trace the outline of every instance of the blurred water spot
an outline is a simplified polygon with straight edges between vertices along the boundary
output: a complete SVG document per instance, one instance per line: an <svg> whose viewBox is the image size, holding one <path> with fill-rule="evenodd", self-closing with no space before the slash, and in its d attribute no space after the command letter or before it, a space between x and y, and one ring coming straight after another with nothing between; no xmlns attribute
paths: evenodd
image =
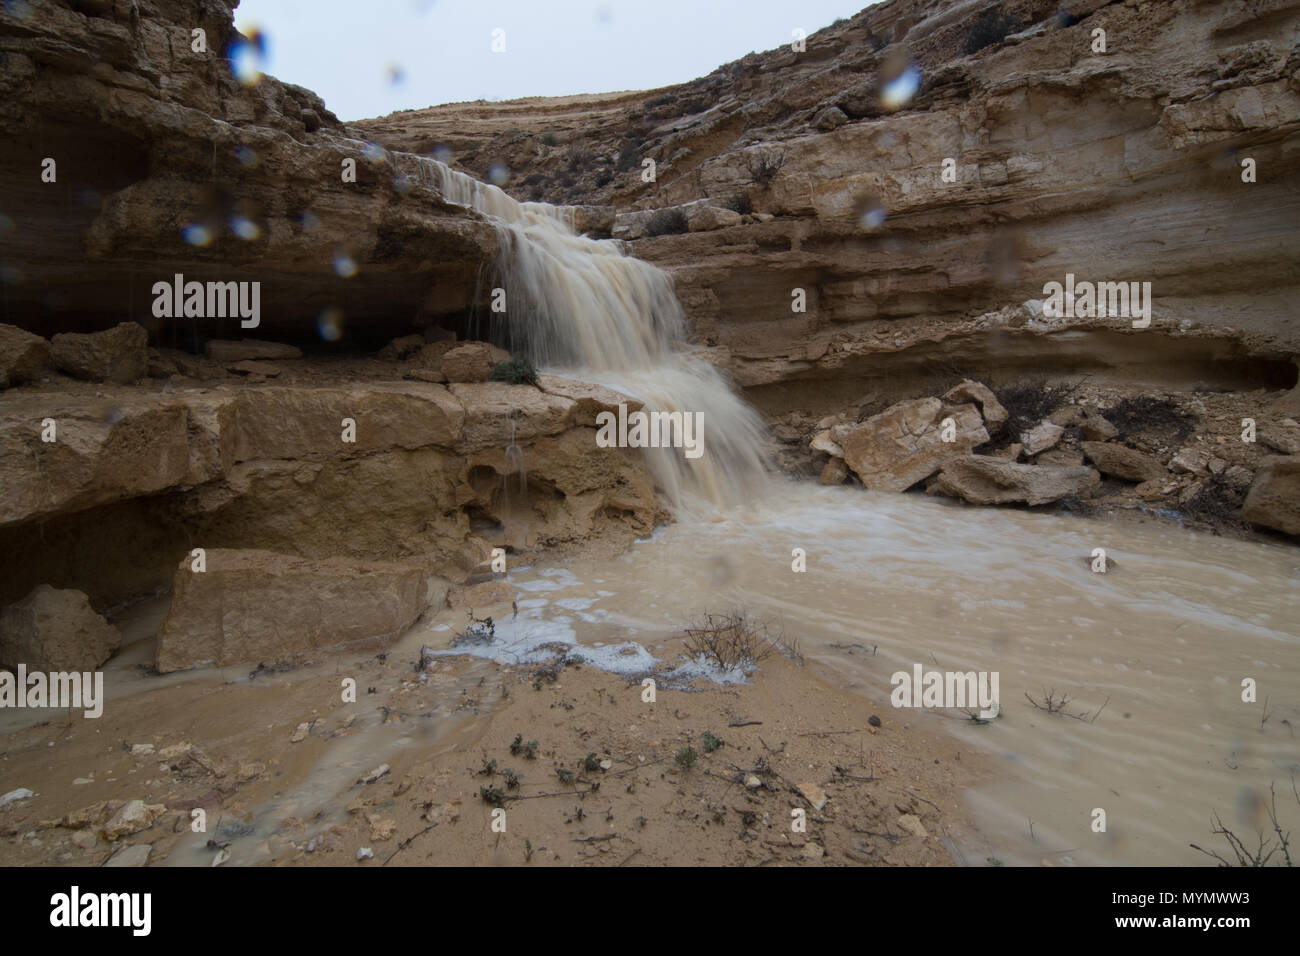
<svg viewBox="0 0 1300 956"><path fill-rule="evenodd" d="M210 244L213 238L212 230L201 224L189 224L181 229L183 238L188 244L198 247L205 247Z"/></svg>
<svg viewBox="0 0 1300 956"><path fill-rule="evenodd" d="M13 220L8 216L6 214L0 213L0 236L6 235L9 231L13 229Z"/></svg>
<svg viewBox="0 0 1300 956"><path fill-rule="evenodd" d="M406 78L406 74L404 68L400 65L395 63L391 63L386 67L387 79L389 84L393 86L398 86L404 83Z"/></svg>
<svg viewBox="0 0 1300 956"><path fill-rule="evenodd" d="M311 211L304 211L299 218L303 229L307 231L313 231L319 227L320 221L318 217Z"/></svg>
<svg viewBox="0 0 1300 956"><path fill-rule="evenodd" d="M100 210L102 203L102 198L96 190L89 188L82 188L77 191L77 198L80 203L87 208L93 210Z"/></svg>
<svg viewBox="0 0 1300 956"><path fill-rule="evenodd" d="M7 15L19 20L26 20L31 18L33 14L32 6L25 0L6 0L5 5L5 11Z"/></svg>
<svg viewBox="0 0 1300 956"><path fill-rule="evenodd" d="M318 316L316 324L318 333L322 340L330 342L337 341L343 335L344 315L342 310L335 306L328 306Z"/></svg>
<svg viewBox="0 0 1300 956"><path fill-rule="evenodd" d="M886 220L887 212L882 201L876 195L867 195L858 199L855 208L855 217L860 227L865 230L872 230L880 228Z"/></svg>
<svg viewBox="0 0 1300 956"><path fill-rule="evenodd" d="M256 27L251 27L245 36L237 36L230 45L229 50L232 73L240 83L246 86L253 86L261 81L263 74L262 68L266 61L267 43L265 34Z"/></svg>
<svg viewBox="0 0 1300 956"><path fill-rule="evenodd" d="M374 161L382 159L386 153L385 149L380 144L373 142L367 142L363 148L363 155L368 159Z"/></svg>
<svg viewBox="0 0 1300 956"><path fill-rule="evenodd" d="M358 270L358 266L354 259L348 254L340 252L335 255L334 260L334 270L340 277L347 278L351 278L357 274Z"/></svg>
<svg viewBox="0 0 1300 956"><path fill-rule="evenodd" d="M453 157L451 149L445 145L439 144L433 148L431 154L433 159L444 164L451 164Z"/></svg>
<svg viewBox="0 0 1300 956"><path fill-rule="evenodd" d="M230 226L233 232L242 239L249 241L259 238L261 234L261 229L257 224L247 217L237 215L231 219Z"/></svg>
<svg viewBox="0 0 1300 956"><path fill-rule="evenodd" d="M246 167L255 167L258 163L260 158L255 150L249 147L240 145L236 151L236 157L239 163Z"/></svg>
<svg viewBox="0 0 1300 956"><path fill-rule="evenodd" d="M509 181L510 175L506 168L500 164L494 164L489 170L488 175L489 181L498 187L503 186Z"/></svg>
<svg viewBox="0 0 1300 956"><path fill-rule="evenodd" d="M881 84L881 101L883 106L888 109L893 110L900 108L910 102L920 87L922 76L920 68L914 63L908 63L897 76Z"/></svg>

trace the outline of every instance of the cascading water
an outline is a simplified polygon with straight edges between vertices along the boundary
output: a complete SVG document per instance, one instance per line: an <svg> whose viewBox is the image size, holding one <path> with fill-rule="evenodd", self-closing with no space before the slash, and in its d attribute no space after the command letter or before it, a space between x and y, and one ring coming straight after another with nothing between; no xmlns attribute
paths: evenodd
<svg viewBox="0 0 1300 956"><path fill-rule="evenodd" d="M703 455L689 460L680 448L646 448L655 478L668 501L680 508L700 499L715 507L735 504L754 492L766 473L763 453L764 427L757 413L743 402L717 370L687 346L685 319L666 272L625 254L620 243L594 240L577 235L565 210L544 203L519 203L500 189L453 170L438 161L420 157L418 178L436 187L448 201L474 209L492 220L499 234L502 252L497 267L506 302L505 320L494 336L513 350L526 352L538 367L609 386L643 401L648 411L703 413Z"/></svg>

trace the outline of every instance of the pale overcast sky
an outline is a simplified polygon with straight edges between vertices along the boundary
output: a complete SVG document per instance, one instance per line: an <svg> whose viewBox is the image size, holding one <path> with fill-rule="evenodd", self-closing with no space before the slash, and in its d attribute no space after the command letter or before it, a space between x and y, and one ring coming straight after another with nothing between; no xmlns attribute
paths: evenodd
<svg viewBox="0 0 1300 956"><path fill-rule="evenodd" d="M871 4L866 0L435 0L243 0L235 13L236 26L244 33L259 27L267 44L263 72L316 91L343 121L379 116L396 110L452 102L653 88L694 79L748 53L790 44L796 27L810 34ZM505 53L492 53L493 30L505 30Z"/></svg>

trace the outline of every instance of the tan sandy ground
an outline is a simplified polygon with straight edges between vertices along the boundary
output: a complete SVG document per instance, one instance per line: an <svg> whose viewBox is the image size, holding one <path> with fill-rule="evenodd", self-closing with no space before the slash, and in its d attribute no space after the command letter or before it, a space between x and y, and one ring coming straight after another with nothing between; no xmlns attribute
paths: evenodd
<svg viewBox="0 0 1300 956"><path fill-rule="evenodd" d="M838 864L942 865L954 862L949 841L978 845L961 803L961 790L987 774L988 762L935 731L931 733L818 678L817 667L769 657L748 686L722 687L699 681L700 691L658 689L656 703L642 702L642 686L588 666L566 665L553 682L501 663L458 656L437 659L421 684L413 660L416 655L397 647L382 656L339 656L287 671L181 683L112 700L98 721L63 714L0 739L0 791L28 786L37 796L0 809L0 865L101 864L124 845L150 843L151 861L209 866L227 843L231 862L283 865L815 865ZM136 799L166 808L150 826L110 844L97 833L110 810L98 802ZM505 833L492 831L492 805L480 798L481 787L504 795ZM339 703L341 676L357 679L358 703ZM207 833L187 832L195 805L207 808ZM538 743L535 758L510 751L516 736ZM807 833L792 832L792 809L807 811ZM683 746L699 754L691 770L674 759ZM390 769L373 783L358 782L383 763ZM709 754L701 737L708 731L723 742ZM154 754L132 755L130 746L153 743ZM522 776L518 787L507 786L507 768ZM653 649L661 660L671 656L672 646ZM128 680L158 681L141 672ZM357 862L363 846L374 858Z"/></svg>

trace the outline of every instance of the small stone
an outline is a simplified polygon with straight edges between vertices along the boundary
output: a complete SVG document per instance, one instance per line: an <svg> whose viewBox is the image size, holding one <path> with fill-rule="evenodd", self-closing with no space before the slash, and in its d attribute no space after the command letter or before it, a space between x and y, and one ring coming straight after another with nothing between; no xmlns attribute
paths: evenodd
<svg viewBox="0 0 1300 956"><path fill-rule="evenodd" d="M600 769L607 771L611 769L613 765L612 760L608 759L604 759L599 762Z"/></svg>
<svg viewBox="0 0 1300 956"><path fill-rule="evenodd" d="M1020 436L1025 454L1031 456L1036 455L1057 445L1064 433L1064 428L1049 421L1043 421L1030 430L1023 432Z"/></svg>
<svg viewBox="0 0 1300 956"><path fill-rule="evenodd" d="M876 715L872 714L868 719L868 723L873 727L880 727L882 723L881 719Z"/></svg>
<svg viewBox="0 0 1300 956"><path fill-rule="evenodd" d="M7 793L0 797L0 807L8 806L8 804L31 798L35 795L32 790L25 788L18 788Z"/></svg>
<svg viewBox="0 0 1300 956"><path fill-rule="evenodd" d="M367 859L374 859L373 849L364 847L357 850L356 859L359 861Z"/></svg>
<svg viewBox="0 0 1300 956"><path fill-rule="evenodd" d="M218 852L214 858L211 867L214 868L220 866L229 860L230 854L228 850L222 847Z"/></svg>
<svg viewBox="0 0 1300 956"><path fill-rule="evenodd" d="M141 867L145 866L151 854L152 848L149 844L137 844L125 847L117 852L103 865L107 867ZM77 834L78 837L86 834Z"/></svg>
<svg viewBox="0 0 1300 956"><path fill-rule="evenodd" d="M917 816L913 814L903 814L897 819L897 824L903 829L922 839L928 838L928 833Z"/></svg>
<svg viewBox="0 0 1300 956"><path fill-rule="evenodd" d="M744 779L744 784L747 789L752 790L757 790L763 785L759 777L753 774L749 774Z"/></svg>
<svg viewBox="0 0 1300 956"><path fill-rule="evenodd" d="M388 764L384 763L377 767L368 774L362 778L360 782L367 784L372 784L390 772L390 768Z"/></svg>
<svg viewBox="0 0 1300 956"><path fill-rule="evenodd" d="M95 832L88 830L79 830L72 835L71 842L75 845L83 849L92 849L98 845L99 839Z"/></svg>
<svg viewBox="0 0 1300 956"><path fill-rule="evenodd" d="M297 743L306 739L310 729L310 724L305 722L299 724L290 738L290 743Z"/></svg>
<svg viewBox="0 0 1300 956"><path fill-rule="evenodd" d="M131 748L131 755L138 757L152 755L155 751L155 746L152 744L134 744Z"/></svg>
<svg viewBox="0 0 1300 956"><path fill-rule="evenodd" d="M172 761L180 759L188 755L193 748L193 744L186 742L166 746L158 752L158 756L166 761Z"/></svg>
<svg viewBox="0 0 1300 956"><path fill-rule="evenodd" d="M820 786L810 783L801 783L796 786L799 791L812 806L814 811L820 811L826 804L828 800L828 796Z"/></svg>
<svg viewBox="0 0 1300 956"><path fill-rule="evenodd" d="M157 819L167 811L165 805L146 805L141 799L128 800L104 825L103 833L106 839L111 842L122 836L128 835L150 828Z"/></svg>
<svg viewBox="0 0 1300 956"><path fill-rule="evenodd" d="M813 843L807 843L802 847L801 854L805 859L815 860L823 858L825 854L824 848L820 845Z"/></svg>

